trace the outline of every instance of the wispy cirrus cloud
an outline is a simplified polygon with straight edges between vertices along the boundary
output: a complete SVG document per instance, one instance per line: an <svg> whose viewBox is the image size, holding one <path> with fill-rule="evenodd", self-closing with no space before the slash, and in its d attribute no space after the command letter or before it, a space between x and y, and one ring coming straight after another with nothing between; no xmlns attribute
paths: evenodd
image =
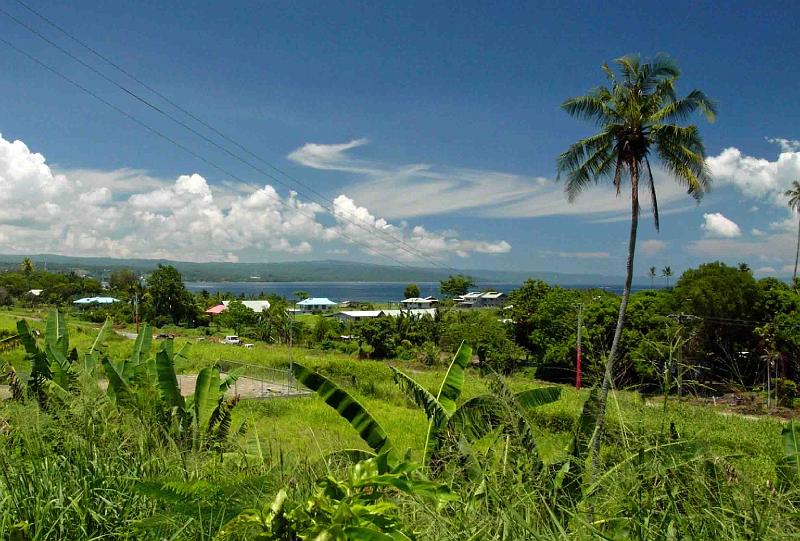
<svg viewBox="0 0 800 541"><path fill-rule="evenodd" d="M350 152L369 143L366 139L356 139L346 143L336 144L307 143L289 154L288 158L299 164L316 169L352 173L360 178L343 189L349 196L359 203L389 218L405 218L461 212L483 217L498 218L525 218L564 215L589 215L599 217L605 216L611 220L628 218L629 204L627 197L620 197L613 188L602 185L593 189L590 196L580 197L572 204L568 203L563 191L563 185L550 178L521 175L499 171L441 166L423 163L395 165L356 158ZM685 191L673 182L665 182L666 176L661 170L655 170L656 181L659 185L659 202L665 212L675 211L669 208L677 202L686 200Z"/></svg>

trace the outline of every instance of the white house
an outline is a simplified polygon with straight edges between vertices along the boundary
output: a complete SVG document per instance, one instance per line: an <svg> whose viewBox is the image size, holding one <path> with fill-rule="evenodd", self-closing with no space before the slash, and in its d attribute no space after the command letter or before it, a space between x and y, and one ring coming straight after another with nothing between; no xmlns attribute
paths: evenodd
<svg viewBox="0 0 800 541"><path fill-rule="evenodd" d="M253 312L260 313L265 310L269 309L270 305L269 301L263 300L244 300L240 302L246 307L252 310ZM227 308L231 300L223 300L222 304Z"/></svg>
<svg viewBox="0 0 800 541"><path fill-rule="evenodd" d="M318 311L327 311L337 306L337 303L327 298L308 298L296 303L296 307L302 312L308 313Z"/></svg>
<svg viewBox="0 0 800 541"><path fill-rule="evenodd" d="M439 301L435 298L431 296L424 298L407 298L400 302L403 309L428 309L434 307Z"/></svg>
<svg viewBox="0 0 800 541"><path fill-rule="evenodd" d="M504 293L491 291L489 292L470 292L461 296L454 298L454 300L457 306L465 308L471 308L496 307L500 306L503 301L505 296Z"/></svg>

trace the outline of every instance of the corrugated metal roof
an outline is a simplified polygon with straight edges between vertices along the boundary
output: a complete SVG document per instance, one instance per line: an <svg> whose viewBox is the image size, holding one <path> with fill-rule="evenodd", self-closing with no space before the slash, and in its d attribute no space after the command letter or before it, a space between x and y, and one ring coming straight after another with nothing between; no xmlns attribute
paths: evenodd
<svg viewBox="0 0 800 541"><path fill-rule="evenodd" d="M244 300L240 302L246 307L250 309L255 312L259 313L269 308L271 304L265 300ZM221 302L226 308L231 301L227 300Z"/></svg>
<svg viewBox="0 0 800 541"><path fill-rule="evenodd" d="M336 305L337 303L327 298L309 298L304 300L297 303L297 305L302 306L307 306L312 305L310 306L329 305Z"/></svg>

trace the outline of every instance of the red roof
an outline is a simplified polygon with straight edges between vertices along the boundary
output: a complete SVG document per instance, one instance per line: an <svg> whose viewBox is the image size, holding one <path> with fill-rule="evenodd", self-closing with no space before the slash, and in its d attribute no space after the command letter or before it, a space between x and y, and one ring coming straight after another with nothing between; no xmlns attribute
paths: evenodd
<svg viewBox="0 0 800 541"><path fill-rule="evenodd" d="M220 304L207 309L205 312L209 314L218 314L227 309L227 308L224 304Z"/></svg>

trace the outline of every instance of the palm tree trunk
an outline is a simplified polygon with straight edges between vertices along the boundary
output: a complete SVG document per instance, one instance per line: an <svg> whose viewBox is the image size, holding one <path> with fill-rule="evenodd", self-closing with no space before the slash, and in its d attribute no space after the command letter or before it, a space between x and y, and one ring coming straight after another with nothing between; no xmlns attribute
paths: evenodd
<svg viewBox="0 0 800 541"><path fill-rule="evenodd" d="M800 257L800 218L798 221L798 237L796 253L796 258L794 267L793 280L792 286L794 287L794 284L796 280L797 274L798 264L798 260Z"/></svg>
<svg viewBox="0 0 800 541"><path fill-rule="evenodd" d="M626 311L630 294L634 269L634 258L639 216L638 185L639 177L638 164L634 161L631 165L631 224L626 268L627 272L617 323L610 352L606 362L604 378L602 383L599 410L595 426L594 436L592 442L592 463L591 478L593 481L598 468L600 448L604 425L608 394L613 380L614 367L622 331L624 326Z"/></svg>

